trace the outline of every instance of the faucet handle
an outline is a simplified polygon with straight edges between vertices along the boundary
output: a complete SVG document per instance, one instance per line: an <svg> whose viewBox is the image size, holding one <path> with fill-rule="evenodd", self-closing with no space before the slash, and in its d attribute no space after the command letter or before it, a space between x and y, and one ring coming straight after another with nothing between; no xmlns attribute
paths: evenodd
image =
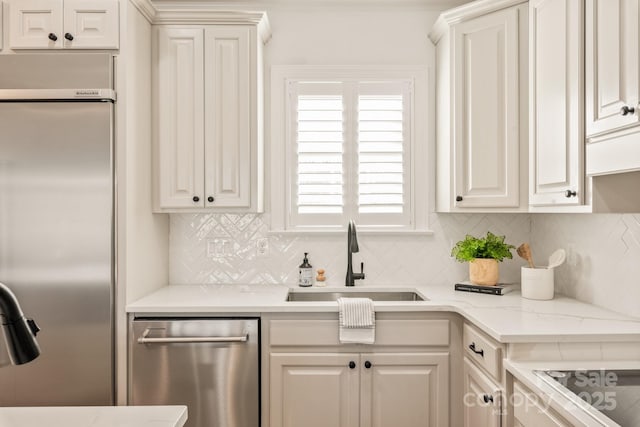
<svg viewBox="0 0 640 427"><path fill-rule="evenodd" d="M361 280L365 278L364 269L364 264L365 263L361 262L361 269L360 273L354 273L353 277L354 277L355 280Z"/></svg>

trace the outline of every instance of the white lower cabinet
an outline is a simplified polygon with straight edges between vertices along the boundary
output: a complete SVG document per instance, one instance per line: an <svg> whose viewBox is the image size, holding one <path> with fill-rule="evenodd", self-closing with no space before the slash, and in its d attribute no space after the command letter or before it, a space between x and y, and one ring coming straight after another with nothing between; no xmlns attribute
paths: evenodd
<svg viewBox="0 0 640 427"><path fill-rule="evenodd" d="M444 413L449 409L442 401L446 394L448 379L448 353L382 353L359 354L321 353L299 354L284 353L270 355L271 373L271 426L292 427L296 426L317 427L333 426L338 427L398 426L415 427L441 426Z"/></svg>
<svg viewBox="0 0 640 427"><path fill-rule="evenodd" d="M292 427L296 426L315 427L333 426L338 427L354 427L359 425L360 380L360 371L355 361L359 359L358 354L320 353L298 354L270 354L270 390L271 426ZM353 363L354 369L350 368L349 363Z"/></svg>
<svg viewBox="0 0 640 427"><path fill-rule="evenodd" d="M450 362L449 345L449 321L442 319L416 320L400 319L376 320L376 341L374 345L340 344L338 340L338 321L324 318L314 320L290 318L266 321L264 326L267 360L262 367L268 370L268 376L263 376L263 392L267 395L263 402L263 425L273 427L438 427L449 425Z"/></svg>
<svg viewBox="0 0 640 427"><path fill-rule="evenodd" d="M489 378L465 356L463 369L464 373L464 427L501 427L501 423L503 403L503 393L501 387Z"/></svg>
<svg viewBox="0 0 640 427"><path fill-rule="evenodd" d="M448 371L449 353L373 353L360 355L361 379L361 427L393 427L397 426L416 427L438 427L447 419Z"/></svg>
<svg viewBox="0 0 640 427"><path fill-rule="evenodd" d="M463 348L464 354L463 367L463 389L464 427L500 427L504 425L505 413L505 388L501 380L504 376L503 371L502 358L506 353L504 345L497 342L467 322L463 327Z"/></svg>

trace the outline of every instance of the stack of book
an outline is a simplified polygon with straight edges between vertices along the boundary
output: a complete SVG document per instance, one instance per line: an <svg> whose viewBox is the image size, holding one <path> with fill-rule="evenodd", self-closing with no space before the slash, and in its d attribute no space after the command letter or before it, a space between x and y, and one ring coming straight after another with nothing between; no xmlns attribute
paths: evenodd
<svg viewBox="0 0 640 427"><path fill-rule="evenodd" d="M456 291L460 291L480 293L496 295L503 295L513 290L519 286L516 284L505 284L501 283L491 286L477 285L467 281L456 283L454 288Z"/></svg>

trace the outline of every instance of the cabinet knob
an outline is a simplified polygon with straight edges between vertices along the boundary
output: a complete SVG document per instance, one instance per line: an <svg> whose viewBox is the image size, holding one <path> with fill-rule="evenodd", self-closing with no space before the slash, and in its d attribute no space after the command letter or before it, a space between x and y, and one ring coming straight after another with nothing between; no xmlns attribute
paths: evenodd
<svg viewBox="0 0 640 427"><path fill-rule="evenodd" d="M367 369L371 368L372 364L370 361L365 361L364 365L366 369Z"/></svg>
<svg viewBox="0 0 640 427"><path fill-rule="evenodd" d="M483 397L484 402L487 403L491 402L492 404L494 401L493 396L486 394L484 394Z"/></svg>
<svg viewBox="0 0 640 427"><path fill-rule="evenodd" d="M68 33L65 33L64 37L69 41L73 41L74 39L73 35L67 32Z"/></svg>
<svg viewBox="0 0 640 427"><path fill-rule="evenodd" d="M200 198L197 196L195 196L192 198L193 202L199 202Z"/></svg>
<svg viewBox="0 0 640 427"><path fill-rule="evenodd" d="M213 201L215 200L213 196L208 196L207 201L211 203L211 202L215 202Z"/></svg>
<svg viewBox="0 0 640 427"><path fill-rule="evenodd" d="M626 106L626 105L621 108L620 113L623 117L624 116L631 114L634 114L635 110L635 108L634 107Z"/></svg>
<svg viewBox="0 0 640 427"><path fill-rule="evenodd" d="M463 197L459 195L458 196L457 195L455 199L458 203L459 202L463 200Z"/></svg>
<svg viewBox="0 0 640 427"><path fill-rule="evenodd" d="M58 40L58 37L53 33L49 33L48 36L49 40L54 41L54 42Z"/></svg>
<svg viewBox="0 0 640 427"><path fill-rule="evenodd" d="M575 197L577 195L577 191L567 190L565 192L565 197L568 198Z"/></svg>
<svg viewBox="0 0 640 427"><path fill-rule="evenodd" d="M350 361L348 366L349 366L350 369L355 369L356 365L357 364L353 361Z"/></svg>

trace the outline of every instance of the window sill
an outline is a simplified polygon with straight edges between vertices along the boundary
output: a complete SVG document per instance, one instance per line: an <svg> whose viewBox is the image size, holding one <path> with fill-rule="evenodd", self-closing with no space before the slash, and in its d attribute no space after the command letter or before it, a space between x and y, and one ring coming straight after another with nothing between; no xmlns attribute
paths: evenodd
<svg viewBox="0 0 640 427"><path fill-rule="evenodd" d="M368 229L363 226L358 226L357 231L358 235L373 236L389 236L408 237L429 236L434 235L434 231L426 229L422 230L404 230L382 229ZM267 233L270 235L295 236L341 236L347 233L347 229L335 229L307 229L285 230L271 230Z"/></svg>

